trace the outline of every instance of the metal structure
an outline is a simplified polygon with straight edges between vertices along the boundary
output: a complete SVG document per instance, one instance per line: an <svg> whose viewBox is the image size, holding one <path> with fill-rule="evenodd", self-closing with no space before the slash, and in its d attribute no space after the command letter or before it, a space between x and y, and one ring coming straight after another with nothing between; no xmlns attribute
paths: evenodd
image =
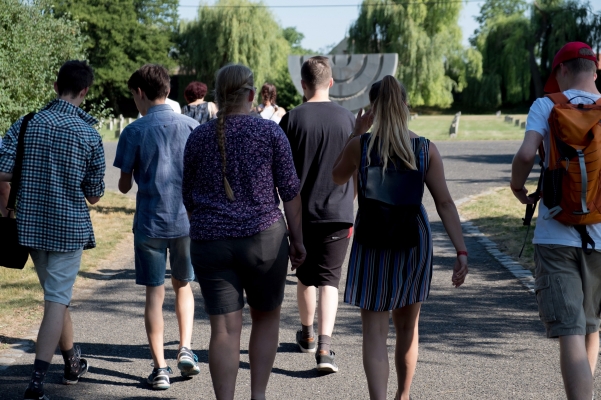
<svg viewBox="0 0 601 400"><path fill-rule="evenodd" d="M369 105L369 91L373 83L380 80L387 75L395 75L398 65L398 54L393 53L385 54L344 54L326 55L331 61L334 84L330 91L330 99L349 110L354 112ZM288 59L288 68L295 86L299 93L303 94L301 83L301 67L304 61L308 59L313 55L302 56L290 55Z"/></svg>

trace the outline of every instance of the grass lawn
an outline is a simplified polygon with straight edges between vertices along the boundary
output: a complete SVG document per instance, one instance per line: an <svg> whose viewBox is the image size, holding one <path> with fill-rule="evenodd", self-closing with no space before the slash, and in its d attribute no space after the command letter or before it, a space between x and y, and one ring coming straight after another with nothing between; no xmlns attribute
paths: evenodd
<svg viewBox="0 0 601 400"><path fill-rule="evenodd" d="M459 211L462 216L472 222L491 240L498 244L499 250L515 259L523 266L533 271L534 267L532 238L538 213L538 206L535 213L522 257L518 258L528 227L522 225L526 207L514 197L509 188L503 188L491 193L477 197L473 200L460 206ZM529 181L526 186L531 194L536 188L536 181Z"/></svg>
<svg viewBox="0 0 601 400"><path fill-rule="evenodd" d="M43 310L43 293L32 263L30 259L23 270L12 270L5 268L0 268L0 348L7 338L16 337L26 329L40 322ZM96 240L97 247L93 249L84 251L82 258L81 271L93 270L99 262L113 256L112 252L118 243L131 233L132 222L135 209L135 200L115 192L107 192L98 204L89 207ZM78 282L85 278L79 276Z"/></svg>
<svg viewBox="0 0 601 400"><path fill-rule="evenodd" d="M522 140L524 135L524 130L518 126L504 122L504 115L497 117L494 115L462 115L460 119L459 132L455 138L451 139L449 136L449 129L454 116L450 115L441 115L437 116L421 116L409 122L409 128L418 134L434 141L449 140ZM516 120L525 121L527 115L512 115Z"/></svg>

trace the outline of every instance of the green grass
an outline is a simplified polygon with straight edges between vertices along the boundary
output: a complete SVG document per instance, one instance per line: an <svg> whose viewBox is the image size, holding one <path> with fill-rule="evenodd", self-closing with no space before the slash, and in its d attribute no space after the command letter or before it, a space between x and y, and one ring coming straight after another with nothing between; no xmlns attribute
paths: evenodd
<svg viewBox="0 0 601 400"><path fill-rule="evenodd" d="M41 321L43 302L43 293L32 263L30 259L23 270L12 270L0 267L0 342L4 342L9 338L22 333L22 328L26 328ZM81 267L80 273L95 269L100 261L120 256L113 253L118 243L131 233L132 222L135 209L135 200L115 192L106 192L104 197L95 206L89 206L91 219L93 224L97 247L83 252ZM78 281L84 279L79 276Z"/></svg>
<svg viewBox="0 0 601 400"><path fill-rule="evenodd" d="M442 115L438 116L421 116L409 122L409 128L419 135L435 141L448 140L522 140L524 135L524 130L518 126L504 122L504 115L497 117L494 115L462 115L460 119L459 132L456 137L451 139L449 136L449 129L454 116L450 115ZM516 118L521 122L526 120L526 115L511 115Z"/></svg>
<svg viewBox="0 0 601 400"><path fill-rule="evenodd" d="M524 267L534 272L534 248L532 244L532 238L536 223L536 217L538 213L538 207L534 216L522 257L517 259L525 238L527 227L522 225L526 207L514 197L509 188L502 188L489 194L478 196L473 200L460 206L459 211L462 216L472 222L491 240L498 244L499 250L514 258ZM536 181L529 181L527 187L530 193L536 189Z"/></svg>

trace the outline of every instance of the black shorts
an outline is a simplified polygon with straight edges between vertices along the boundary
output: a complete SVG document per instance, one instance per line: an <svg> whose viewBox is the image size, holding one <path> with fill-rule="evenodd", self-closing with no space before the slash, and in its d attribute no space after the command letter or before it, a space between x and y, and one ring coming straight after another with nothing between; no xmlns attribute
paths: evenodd
<svg viewBox="0 0 601 400"><path fill-rule="evenodd" d="M297 268L296 275L300 282L306 286L332 286L338 288L341 276L342 265L345 259L352 230L352 225L345 223L319 223L315 224L307 224L303 226L303 239L307 254L305 262Z"/></svg>
<svg viewBox="0 0 601 400"><path fill-rule="evenodd" d="M283 217L264 231L249 237L209 241L191 241L190 250L192 263L204 299L206 312L210 315L219 315L233 312L244 308L244 291L250 307L260 311L272 311L282 304L287 273L289 248L286 225Z"/></svg>

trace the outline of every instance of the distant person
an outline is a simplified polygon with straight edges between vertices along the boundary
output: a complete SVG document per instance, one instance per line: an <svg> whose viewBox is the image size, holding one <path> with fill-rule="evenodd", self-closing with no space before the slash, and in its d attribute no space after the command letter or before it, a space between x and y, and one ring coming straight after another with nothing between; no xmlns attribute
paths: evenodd
<svg viewBox="0 0 601 400"><path fill-rule="evenodd" d="M201 124L215 118L217 113L217 108L213 102L205 102L204 98L207 92L207 87L205 83L194 81L188 84L184 92L184 96L189 105L184 106L182 110L182 114L186 115L196 120Z"/></svg>
<svg viewBox="0 0 601 400"><path fill-rule="evenodd" d="M342 267L347 251L354 219L353 211L354 189L353 181L338 187L332 180L331 173L337 156L342 150L354 126L355 118L351 112L329 100L329 90L333 84L331 65L327 57L318 56L308 59L301 67L302 87L307 101L292 110L284 116L280 123L290 142L297 173L301 181L301 196L303 207L303 235L308 257L303 264L296 269L297 283L297 297L301 326L296 338L300 351L307 353L315 353L317 369L324 372L338 372L338 367L333 359L335 355L331 348L332 335L338 306L338 289ZM318 321L318 334L315 338L313 326L317 300L316 287L319 292Z"/></svg>
<svg viewBox="0 0 601 400"><path fill-rule="evenodd" d="M132 187L134 179L138 186L136 208L133 227L136 279L136 284L146 286L145 325L154 367L147 381L152 388L161 390L170 388L170 370L165 360L163 346L164 324L162 311L165 294L166 257L169 251L172 284L175 295L175 304L180 336L177 365L182 376L189 377L200 373L196 355L191 351L191 341L194 318L194 300L190 284L194 279L189 250L190 243L188 218L182 200L181 189L183 173L183 152L190 133L199 125L197 121L173 111L165 101L170 90L168 72L163 66L148 64L135 71L128 81L128 87L132 94L138 110L143 117L126 126L119 138L114 166L120 169L119 190L126 194Z"/></svg>
<svg viewBox="0 0 601 400"><path fill-rule="evenodd" d="M271 120L277 123L279 123L286 111L283 107L279 107L276 103L277 97L277 91L274 85L269 83L265 83L261 89L261 97L262 103L257 106L257 111L262 118Z"/></svg>
<svg viewBox="0 0 601 400"><path fill-rule="evenodd" d="M409 400L411 385L418 358L418 323L421 305L428 297L432 272L432 236L427 214L421 200L425 183L430 191L444 226L457 252L452 279L454 287L462 285L468 272L466 247L458 214L445 182L442 159L435 145L424 138L419 137L408 129L409 112L405 88L393 76L386 76L383 80L374 84L370 91L371 111L363 116L360 110L351 138L335 164L332 175L336 184L346 184L358 171L359 175L359 208L357 213L356 228L350 255L344 301L361 308L363 335L363 362L370 398L374 400L386 399L389 373L387 342L391 310L396 332L395 363L399 388L394 399ZM402 207L382 208L382 203L373 203L378 199ZM366 133L373 123L372 133Z"/></svg>
<svg viewBox="0 0 601 400"><path fill-rule="evenodd" d="M32 376L23 399L48 399L44 392L44 381L58 344L65 363L62 383L68 385L76 384L88 369L88 361L82 358L79 346L73 346L74 331L69 309L74 284L80 267L83 250L96 247L92 225L86 200L91 204L96 204L104 193L105 160L101 136L93 127L98 121L80 108L93 82L94 75L91 67L85 61L69 61L61 66L54 87L58 97L49 103L30 120L24 138L25 155L23 159L20 189L17 196L19 243L30 248L30 255L44 293L44 313L36 343L36 352ZM0 153L0 181L11 181L17 149L22 118L13 124L4 137Z"/></svg>
<svg viewBox="0 0 601 400"><path fill-rule="evenodd" d="M575 125L581 126L571 131L561 129L561 123L570 122L568 118L552 129L549 124L556 101L564 110L569 108L568 104L601 105L601 94L595 85L597 66L597 59L590 46L581 42L571 42L562 47L554 57L551 74L543 90L551 96L537 99L532 105L528 114L524 140L513 160L510 186L516 198L523 204L535 203L524 186L531 171L540 145L544 146L545 195L540 205L533 241L535 252L535 289L540 318L546 328L547 338L559 338L560 364L567 399L591 399L593 395L593 382L599 351L599 337L601 294L601 221L597 205L581 199L581 193L586 193L586 185L583 192L579 157L575 151L585 149L582 160L590 174L599 166L597 152L590 158L586 148L594 152L596 144L590 142L600 134L599 111L588 111L588 115L598 115L593 121L582 118L575 110L571 110L571 118L576 118ZM577 202L577 209L559 208L558 214L554 202L555 198L547 193L557 193L550 178L559 176L559 184L563 184L561 176L550 169L556 167L561 171L569 170L571 176L576 176L577 188L573 190L575 196L563 196L575 198ZM556 133L564 135L564 140L575 140L577 147L570 147L575 142L564 143L564 154L556 152L557 148L551 145ZM593 216L591 223L580 225L567 222L562 218L573 216L578 220ZM600 194L599 189L591 183L589 189L597 199ZM590 213L583 213L582 201L586 202L585 207L591 207ZM590 247L588 239L592 240L596 246ZM573 151L574 155L568 155L569 148Z"/></svg>
<svg viewBox="0 0 601 400"><path fill-rule="evenodd" d="M249 347L251 399L265 399L266 389L278 347L280 313L285 289L288 261L295 267L306 258L301 228L301 208L298 179L295 172L289 144L284 134L276 124L250 115L255 93L252 70L242 65L228 65L218 70L215 87L215 97L219 110L216 119L202 125L193 132L186 146L184 164L183 199L190 218L191 256L211 325L211 336L209 348L209 366L216 398L222 400L234 399L237 373L240 366L240 343L243 320L244 294L249 305L252 324ZM288 227L278 206L281 197Z"/></svg>

